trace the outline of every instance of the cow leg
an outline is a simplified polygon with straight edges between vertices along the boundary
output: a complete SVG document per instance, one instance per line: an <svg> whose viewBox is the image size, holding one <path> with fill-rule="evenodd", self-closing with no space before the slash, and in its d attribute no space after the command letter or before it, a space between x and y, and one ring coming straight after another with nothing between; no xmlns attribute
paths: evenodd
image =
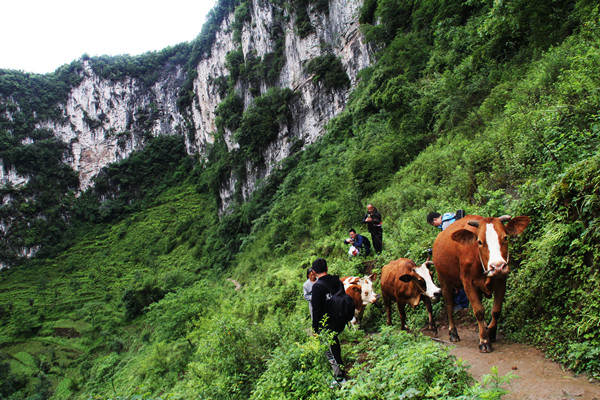
<svg viewBox="0 0 600 400"><path fill-rule="evenodd" d="M392 325L391 308L391 300L389 297L385 296L383 296L384 307L386 312L387 318L387 325L390 326Z"/></svg>
<svg viewBox="0 0 600 400"><path fill-rule="evenodd" d="M401 302L397 302L397 305L398 309L401 319L401 329L404 330L408 331L408 328L406 324L406 317L405 304Z"/></svg>
<svg viewBox="0 0 600 400"><path fill-rule="evenodd" d="M449 340L452 342L457 342L461 340L457 332L453 317L454 301L453 292L453 288L448 285L444 282L440 280L441 287L447 314L448 318L449 330Z"/></svg>
<svg viewBox="0 0 600 400"><path fill-rule="evenodd" d="M470 284L465 284L464 287L465 291L470 302L476 319L478 324L479 330L479 336L480 340L479 347L480 352L485 353L493 352L492 345L489 339L488 329L485 325L485 311L481 301L481 297L478 293L476 289Z"/></svg>
<svg viewBox="0 0 600 400"><path fill-rule="evenodd" d="M429 320L429 322L427 330L434 332L436 336L437 334L437 327L434 320L432 307L431 300L428 296L421 296L422 299L424 303L428 314Z"/></svg>
<svg viewBox="0 0 600 400"><path fill-rule="evenodd" d="M361 323L365 307L363 305L361 308L357 309L355 309L355 315L353 319L354 323L353 327L355 331L356 330L358 329Z"/></svg>
<svg viewBox="0 0 600 400"><path fill-rule="evenodd" d="M495 279L493 287L494 293L494 299L492 311L492 318L490 323L488 326L488 332L489 338L492 343L496 341L497 331L497 326L498 320L501 314L502 306L506 290L506 278L502 279Z"/></svg>

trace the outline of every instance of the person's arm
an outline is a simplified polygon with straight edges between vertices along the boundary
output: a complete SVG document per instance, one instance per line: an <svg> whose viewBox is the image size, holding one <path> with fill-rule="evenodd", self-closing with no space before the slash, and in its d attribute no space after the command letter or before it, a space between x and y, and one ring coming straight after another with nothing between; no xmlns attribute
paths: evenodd
<svg viewBox="0 0 600 400"><path fill-rule="evenodd" d="M311 301L312 293L312 288L311 286L310 291L308 287L307 289L306 282L303 286L303 293L305 300L310 301Z"/></svg>

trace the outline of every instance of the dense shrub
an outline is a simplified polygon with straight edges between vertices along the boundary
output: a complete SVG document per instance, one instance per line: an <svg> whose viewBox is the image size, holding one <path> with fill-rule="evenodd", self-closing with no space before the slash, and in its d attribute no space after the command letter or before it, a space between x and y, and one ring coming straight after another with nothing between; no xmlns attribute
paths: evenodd
<svg viewBox="0 0 600 400"><path fill-rule="evenodd" d="M165 294L163 289L157 283L150 279L146 279L134 288L127 289L123 294L122 298L122 302L124 309L124 315L126 320L130 320L140 315L145 312L147 307L163 298Z"/></svg>
<svg viewBox="0 0 600 400"><path fill-rule="evenodd" d="M236 131L234 136L239 145L245 159L256 163L262 161L262 157L261 152L277 137L279 132L289 123L290 113L290 102L293 96L293 92L289 89L280 89L272 88L260 97L256 98L251 106L244 112L239 127Z"/></svg>
<svg viewBox="0 0 600 400"><path fill-rule="evenodd" d="M326 55L319 56L309 61L306 65L305 69L308 74L313 74L312 78L314 82L322 82L325 88L332 89L338 89L345 88L351 83L339 57L336 57L332 54L324 54Z"/></svg>
<svg viewBox="0 0 600 400"><path fill-rule="evenodd" d="M600 216L600 182L597 172L600 167L600 152L592 158L573 165L552 187L545 200L546 206L538 217L544 221L539 231L540 236L533 244L527 259L515 275L511 290L519 293L518 297L511 297L507 305L513 310L507 318L507 323L515 335L525 340L532 340L545 347L553 354L564 360L567 366L579 372L588 371L595 376L600 376L597 355L600 351L600 333L597 328L600 321L600 308L595 300L600 294L600 275L595 267L600 260L600 252L598 248Z"/></svg>

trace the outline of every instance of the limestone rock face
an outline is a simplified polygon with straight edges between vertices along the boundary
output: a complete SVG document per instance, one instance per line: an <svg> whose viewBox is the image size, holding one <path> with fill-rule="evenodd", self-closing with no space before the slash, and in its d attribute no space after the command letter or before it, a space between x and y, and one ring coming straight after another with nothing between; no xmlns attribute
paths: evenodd
<svg viewBox="0 0 600 400"><path fill-rule="evenodd" d="M325 124L341 112L346 103L348 94L357 81L358 72L369 65L370 59L368 50L359 31L358 14L361 2L356 0L330 0L328 14L310 13L314 31L303 39L295 34L295 15L285 15L283 27L285 34L284 54L286 62L279 75L277 86L292 89L298 96L298 101L292 111L292 125L283 128L277 138L262 153L267 168L259 169L251 164L247 165L246 181L240 185L244 199L253 192L257 180L269 174L274 166L289 155L293 144L300 140L304 145L312 143L323 134ZM232 35L231 18L223 22L209 59L202 60L197 68L198 76L194 83L195 100L194 115L197 151L201 152L207 143L211 143L215 129L215 110L222 99L213 83L217 77L229 74L225 65L225 58L228 52L237 50ZM246 59L250 54L260 58L275 50L277 37L270 37L276 23L275 9L267 2L254 0L252 6L252 18L249 24L243 25L241 48ZM341 60L351 83L350 88L339 90L329 90L313 82L304 70L303 64L327 52L332 53ZM220 189L223 210L231 203L237 181L233 177ZM230 150L237 147L232 132L225 132L225 140ZM250 105L252 98L242 87L246 107ZM261 92L267 91L263 85Z"/></svg>
<svg viewBox="0 0 600 400"><path fill-rule="evenodd" d="M70 155L66 161L79 173L82 191L90 186L95 175L106 165L124 159L133 151L142 148L148 136L181 134L186 136L188 152L202 154L207 145L214 142L216 109L223 99L215 79L229 76L225 61L226 55L240 46L234 41L232 25L234 17L232 13L222 21L209 57L202 58L197 67L197 76L194 82L194 101L189 115L185 115L176 107L179 91L186 74L181 67L163 76L154 86L147 88L133 78L114 81L101 78L94 74L88 61L84 61L83 81L72 90L66 103L62 107L63 118L58 121L43 121L38 127L51 129L62 140L70 145ZM302 39L295 34L295 15L290 15L284 10L283 22L275 20L276 9L268 2L253 0L251 8L251 20L242 27L241 48L245 58L249 56L262 57L275 49L277 37L273 37L274 24L280 24L285 34L284 55L286 61L275 84L282 88L290 88L298 94L298 101L292 112L293 125L282 128L279 137L264 150L266 168L254 177L252 164L242 190L245 197L253 192L254 180L268 175L273 167L288 155L292 144L299 140L306 144L312 143L324 133L324 125L344 108L350 88L339 90L327 90L312 81L302 66L308 61L329 51L340 58L353 86L356 82L358 72L369 64L369 54L360 34L358 20L360 0L331 0L328 14L310 13L313 32ZM227 205L236 182L234 178L222 190L223 205ZM251 104L253 97L241 84L239 88L246 107ZM230 149L237 148L232 132L226 132L225 139ZM191 123L194 135L186 135L185 122ZM261 82L261 93L268 88Z"/></svg>
<svg viewBox="0 0 600 400"><path fill-rule="evenodd" d="M276 75L253 85L241 80L235 82L235 92L242 100L246 109L271 87L288 88L295 94L287 124L281 126L276 138L259 150L264 163L256 165L249 161L245 165L246 173L242 183L233 174L219 187L222 213L233 203L235 189L244 200L253 193L259 180L269 175L293 149L313 143L324 134L324 125L343 110L349 93L356 84L358 72L370 64L369 51L359 30L358 14L363 0L330 0L328 12L308 9L312 31L302 37L297 35L296 11L262 0L250 0L249 14L241 28L234 26L236 15L232 12L223 18L210 51L200 56L193 84L193 98L191 106L183 110L178 107L180 92L187 78L187 67L165 67L159 71L159 77L151 87L133 76L110 79L97 75L92 68L93 58L82 59L81 82L71 89L65 102L59 104L60 118L38 121L36 127L47 129L69 146L63 160L79 173L80 191L86 190L103 167L126 158L134 151L142 149L151 137L162 135L180 135L184 137L188 153L205 157L207 146L215 142L217 106L224 100L223 83L230 75L226 61L228 53L241 50L245 62L254 58L262 58L277 51L284 61ZM339 57L350 82L349 87L334 89L313 81L305 70L305 63L326 53ZM26 184L31 177L21 176L0 160L0 188ZM225 129L222 136L230 152L239 147L234 133ZM28 256L35 252L37 247L19 249L19 254ZM0 99L0 103L5 102L19 107L18 102L11 98ZM2 205L11 201L10 196L3 196ZM6 229L6 221L2 220L0 232ZM11 119L10 112L5 112L2 118Z"/></svg>
<svg viewBox="0 0 600 400"><path fill-rule="evenodd" d="M90 186L92 178L106 165L124 159L133 151L144 146L144 137L148 135L154 136L182 133L183 118L177 109L176 104L179 86L185 77L181 67L172 75L166 76L151 88L145 89L133 78L117 81L111 81L100 78L93 73L88 61L83 61L84 65L83 79L79 85L72 90L66 103L62 107L63 118L58 121L44 121L37 127L51 129L61 140L70 145L70 155L66 161L79 173L81 189L84 190Z"/></svg>

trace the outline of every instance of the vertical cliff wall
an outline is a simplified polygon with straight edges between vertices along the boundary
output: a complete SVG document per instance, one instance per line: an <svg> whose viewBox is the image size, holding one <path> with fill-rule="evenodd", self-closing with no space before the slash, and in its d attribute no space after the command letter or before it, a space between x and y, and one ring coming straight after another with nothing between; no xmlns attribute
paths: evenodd
<svg viewBox="0 0 600 400"><path fill-rule="evenodd" d="M235 200L246 199L255 190L257 182L268 175L292 150L314 142L323 134L325 124L342 110L357 79L358 72L369 64L369 54L359 30L358 15L362 0L301 1L302 9L295 2L254 0L230 1L220 0L229 7L220 20L209 49L203 48L199 57L175 61L163 60L163 65L154 68L153 79L149 80L142 75L126 72L150 57L131 58L123 72L105 64L103 59L85 57L77 61L76 79L71 76L64 98L52 98L54 111L39 113L28 96L35 96L35 91L18 89L19 95L13 95L13 88L0 82L0 120L9 122L6 137L18 146L34 144L49 132L63 145L62 158L79 176L79 193L93 185L93 179L105 166L124 159L136 150L142 149L150 138L162 135L183 135L188 153L205 157L207 148L220 137L229 152L240 150L240 143L234 127L218 124L218 107L229 95L241 99L243 111L248 109L273 88L291 93L284 122L278 122L276 135L260 141L257 159L242 160L245 171L241 176L230 172L229 177L220 183L221 211L225 211ZM2 191L2 207L9 208L18 188L27 186L35 171L13 167L14 160L3 160L0 153L0 183ZM348 84L333 88L316 78L306 67L309 62L328 54L337 60L347 77ZM28 255L38 246L10 243L3 237L5 250ZM25 216L12 216L0 222L0 232L8 236L15 221ZM181 105L181 92L192 76L191 104ZM27 111L34 123L18 129L17 115ZM45 218L42 211L26 218ZM263 71L260 77L254 73L259 70Z"/></svg>
<svg viewBox="0 0 600 400"><path fill-rule="evenodd" d="M86 189L102 167L126 157L134 150L142 148L146 137L159 135L186 134L186 118L192 127L194 133L187 138L189 153L202 153L208 144L213 143L216 130L215 112L223 97L217 83L218 77L227 77L230 72L226 66L226 55L236 50L238 45L233 37L234 14L232 13L222 21L209 57L201 59L197 67L197 77L194 81L194 100L190 114L182 113L177 106L178 91L186 75L181 67L164 75L151 87L146 87L134 78L112 80L97 76L89 65L93 60L83 61L82 82L70 92L67 103L61 106L63 119L39 122L38 127L51 129L59 138L70 145L70 155L66 160L80 175L81 189ZM314 142L324 131L324 125L343 109L349 91L356 82L358 72L369 64L369 56L359 31L358 18L359 0L331 0L328 13L309 12L313 31L301 39L296 33L296 14L290 14L287 8L259 0L251 2L251 19L242 26L241 45L244 56L262 57L274 50L276 38L272 34L275 13L282 13L284 22L281 27L285 36L284 53L285 63L274 85L292 89L299 97L292 111L293 124L282 129L279 137L264 150L266 172L289 154L290 147L297 139L306 144ZM329 90L314 82L304 70L305 63L329 51L340 58L351 82L351 86L340 90ZM238 87L247 107L254 98L242 82ZM251 193L254 183L253 171L249 171L244 193ZM229 148L236 147L232 132L225 132ZM230 196L228 189L223 189L224 204ZM264 82L260 88L263 93L269 88Z"/></svg>

